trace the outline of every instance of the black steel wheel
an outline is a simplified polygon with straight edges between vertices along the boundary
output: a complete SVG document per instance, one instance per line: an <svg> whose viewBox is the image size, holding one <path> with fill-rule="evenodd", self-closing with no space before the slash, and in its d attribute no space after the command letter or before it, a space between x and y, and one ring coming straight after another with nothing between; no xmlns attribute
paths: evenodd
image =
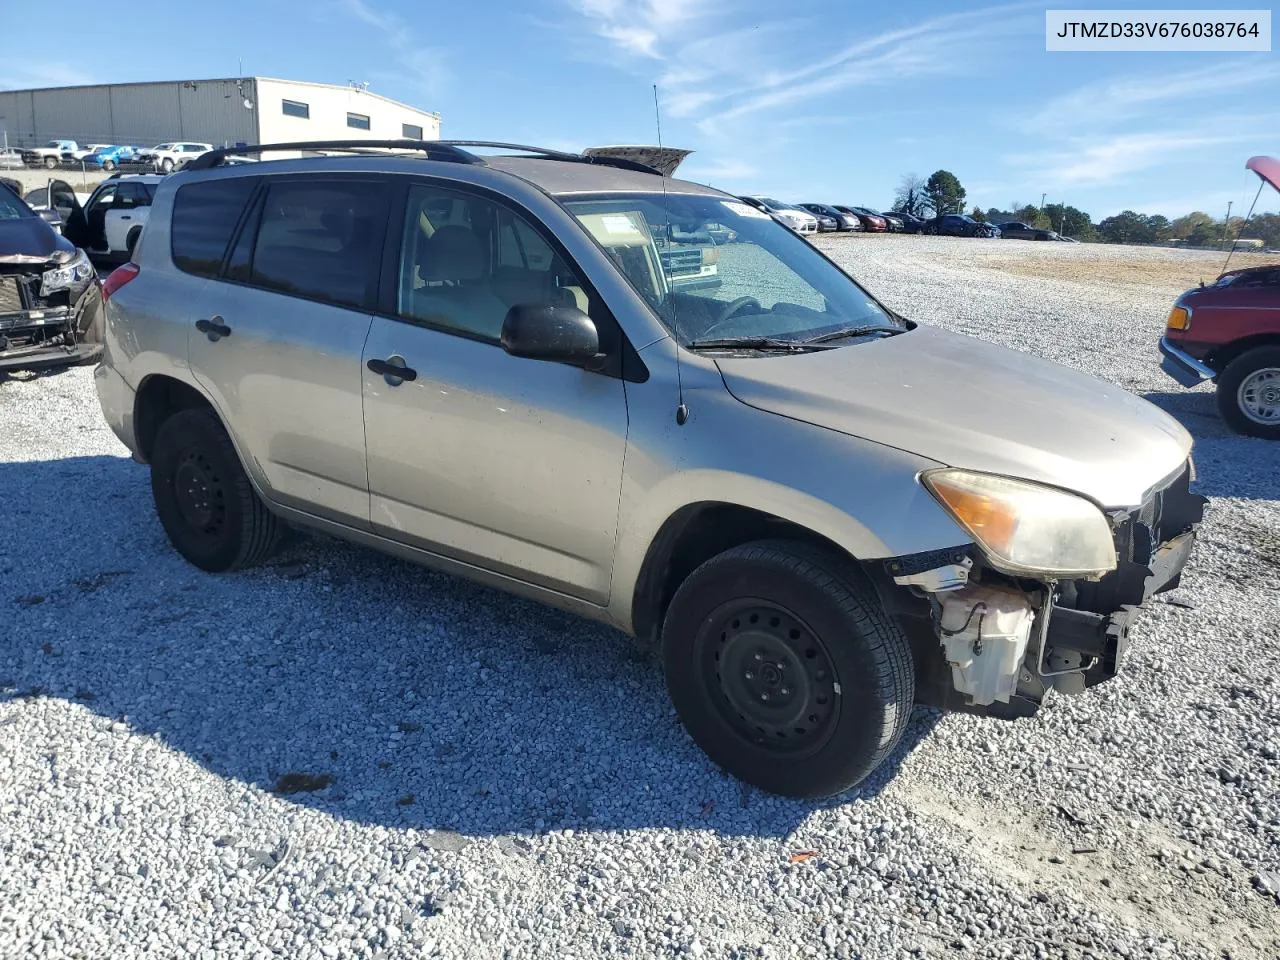
<svg viewBox="0 0 1280 960"><path fill-rule="evenodd" d="M229 437L211 408L182 410L163 422L158 432L151 455L151 482L157 514L172 544L191 564L213 573L249 567L265 559L279 542L279 523L254 492Z"/></svg>
<svg viewBox="0 0 1280 960"><path fill-rule="evenodd" d="M837 680L826 645L794 612L778 604L748 598L729 601L702 624L695 637L695 652L709 699L715 704L725 722L743 736L767 750L790 756L800 756L821 748L833 729L838 709Z"/></svg>
<svg viewBox="0 0 1280 960"><path fill-rule="evenodd" d="M716 763L738 778L773 793L803 797L830 796L857 784L879 765L898 742L911 714L914 697L914 668L909 643L852 561L831 551L792 541L761 541L733 548L700 565L679 587L666 613L662 639L665 671L670 696L690 736Z"/></svg>

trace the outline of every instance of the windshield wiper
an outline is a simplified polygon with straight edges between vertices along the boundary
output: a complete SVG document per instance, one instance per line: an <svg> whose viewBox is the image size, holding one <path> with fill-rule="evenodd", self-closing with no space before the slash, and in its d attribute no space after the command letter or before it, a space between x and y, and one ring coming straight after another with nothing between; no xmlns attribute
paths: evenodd
<svg viewBox="0 0 1280 960"><path fill-rule="evenodd" d="M691 349L747 349L777 351L798 351L810 349L823 349L823 344L814 342L770 337L742 336L735 337L695 339L688 342L687 347Z"/></svg>
<svg viewBox="0 0 1280 960"><path fill-rule="evenodd" d="M893 335L903 332L903 330L879 325L865 325L845 328L804 340L798 342L805 346L810 346L827 344L833 341L878 333Z"/></svg>

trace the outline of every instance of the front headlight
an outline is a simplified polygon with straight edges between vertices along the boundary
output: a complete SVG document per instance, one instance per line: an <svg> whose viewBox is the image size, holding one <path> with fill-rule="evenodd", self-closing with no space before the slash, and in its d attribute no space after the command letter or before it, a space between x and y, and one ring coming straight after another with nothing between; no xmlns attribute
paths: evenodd
<svg viewBox="0 0 1280 960"><path fill-rule="evenodd" d="M1117 560L1110 524L1096 505L1079 496L1031 482L964 470L944 469L923 474L920 480L956 521L976 540L994 567L1009 573L1071 577L1100 575L1116 568Z"/></svg>
<svg viewBox="0 0 1280 960"><path fill-rule="evenodd" d="M60 290L67 289L76 284L83 283L93 274L93 268L86 254L83 249L77 249L76 254L66 264L43 273L41 284L41 294L46 295Z"/></svg>

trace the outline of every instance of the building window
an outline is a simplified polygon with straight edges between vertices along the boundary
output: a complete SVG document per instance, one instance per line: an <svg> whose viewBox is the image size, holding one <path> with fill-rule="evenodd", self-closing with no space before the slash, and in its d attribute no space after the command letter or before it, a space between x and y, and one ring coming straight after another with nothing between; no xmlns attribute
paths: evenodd
<svg viewBox="0 0 1280 960"><path fill-rule="evenodd" d="M370 116L347 112L347 123L348 127L365 130L370 130Z"/></svg>
<svg viewBox="0 0 1280 960"><path fill-rule="evenodd" d="M402 136L408 139L419 140L423 140L423 127L409 124L402 124Z"/></svg>
<svg viewBox="0 0 1280 960"><path fill-rule="evenodd" d="M307 103L283 99L282 102L282 111L284 115L305 119L309 119L309 106Z"/></svg>

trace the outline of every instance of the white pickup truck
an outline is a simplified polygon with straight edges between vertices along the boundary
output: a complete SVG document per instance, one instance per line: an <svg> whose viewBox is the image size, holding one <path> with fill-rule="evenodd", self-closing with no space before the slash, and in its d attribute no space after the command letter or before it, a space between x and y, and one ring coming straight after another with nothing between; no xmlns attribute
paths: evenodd
<svg viewBox="0 0 1280 960"><path fill-rule="evenodd" d="M28 166L43 166L50 169L57 167L62 161L64 152L72 152L80 149L79 145L75 140L59 139L49 140L44 146L25 149L22 154L23 161Z"/></svg>

